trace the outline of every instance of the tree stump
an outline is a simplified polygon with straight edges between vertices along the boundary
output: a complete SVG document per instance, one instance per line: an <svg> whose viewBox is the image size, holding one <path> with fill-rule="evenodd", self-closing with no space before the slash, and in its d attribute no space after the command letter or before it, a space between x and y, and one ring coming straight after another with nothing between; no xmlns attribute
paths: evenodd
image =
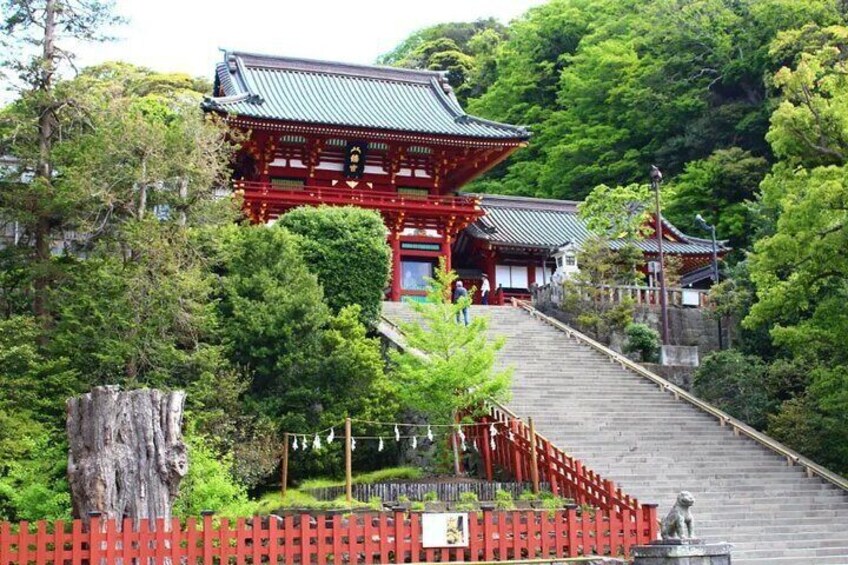
<svg viewBox="0 0 848 565"><path fill-rule="evenodd" d="M178 492L179 485L188 468L187 451L181 432L185 394L182 390L167 393L149 389L122 391L116 386L95 387L90 393L67 400L67 429L69 444L68 474L75 517L87 520L89 512L100 512L104 518L121 519L170 518L172 504Z"/></svg>

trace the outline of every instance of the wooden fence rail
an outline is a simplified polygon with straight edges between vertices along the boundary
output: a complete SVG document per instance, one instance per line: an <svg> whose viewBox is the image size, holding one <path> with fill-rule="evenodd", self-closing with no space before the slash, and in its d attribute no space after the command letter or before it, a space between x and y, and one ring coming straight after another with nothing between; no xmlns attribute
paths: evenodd
<svg viewBox="0 0 848 565"><path fill-rule="evenodd" d="M206 515L199 521L191 517L183 524L178 520L152 522L123 520L119 529L117 522L93 517L86 528L81 521L27 524L0 523L0 565L177 565L203 565L280 563L299 565L375 564L462 561L500 561L516 559L544 559L591 555L628 556L632 546L652 540L651 522L625 508L622 513L598 511L582 512L572 507L558 512L532 511L485 511L468 513L468 547L424 548L422 544L422 514L397 512L340 514L303 514L231 522Z"/></svg>
<svg viewBox="0 0 848 565"><path fill-rule="evenodd" d="M437 502L456 502L460 500L463 493L474 493L479 501L494 501L498 491L504 491L510 494L513 499L518 499L524 492L532 489L531 483L527 482L518 483L514 482L490 482L461 482L421 483L415 482L403 483L352 484L352 495L354 499L365 502L370 501L374 496L384 502L391 501L398 501L401 497L405 497L412 501L424 501L428 495L434 495ZM345 486L334 486L302 490L320 500L332 500L345 495ZM543 490L550 490L545 486Z"/></svg>
<svg viewBox="0 0 848 565"><path fill-rule="evenodd" d="M487 475L491 477L493 466L498 466L507 471L515 481L522 482L530 478L534 457L540 480L549 483L552 494L572 499L579 505L587 505L608 512L620 514L625 511L640 515L639 519L651 523L652 540L657 536L656 522L657 514L656 504L642 504L635 498L625 493L610 480L604 479L592 470L584 467L581 461L571 457L542 435L535 432L535 455L531 449L530 427L518 418L508 409L496 403L491 403L490 415L482 418L483 422L496 424L498 429L507 430L494 436L495 450L490 449L491 438L485 425L472 428L472 432L479 435L479 442L483 447L482 454Z"/></svg>

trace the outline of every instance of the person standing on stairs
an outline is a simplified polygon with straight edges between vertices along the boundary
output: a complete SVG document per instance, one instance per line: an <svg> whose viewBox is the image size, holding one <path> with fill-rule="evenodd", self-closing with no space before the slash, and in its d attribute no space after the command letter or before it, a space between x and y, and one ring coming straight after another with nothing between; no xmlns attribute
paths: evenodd
<svg viewBox="0 0 848 565"><path fill-rule="evenodd" d="M467 297L468 293L464 286L462 281L457 281L455 289L453 295L453 302L454 304L458 303L461 299ZM464 319L464 323L467 327L469 325L468 310L467 306L462 309L462 315ZM459 323L460 321L460 312L456 312L456 322Z"/></svg>
<svg viewBox="0 0 848 565"><path fill-rule="evenodd" d="M490 285L487 275L483 273L482 277L482 281L480 290L481 294L481 303L484 305L489 305Z"/></svg>

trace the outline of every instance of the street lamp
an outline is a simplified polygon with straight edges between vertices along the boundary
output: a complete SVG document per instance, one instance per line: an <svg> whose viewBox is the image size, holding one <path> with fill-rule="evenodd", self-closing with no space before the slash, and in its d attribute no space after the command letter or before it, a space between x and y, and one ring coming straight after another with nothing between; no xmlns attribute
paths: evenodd
<svg viewBox="0 0 848 565"><path fill-rule="evenodd" d="M716 227L715 225L708 224L700 214L697 214L695 218L696 222L701 229L711 232L712 250L712 273L711 277L715 285L719 282L719 272L717 252ZM718 337L719 349L723 350L722 321L720 315L717 319L718 327Z"/></svg>
<svg viewBox="0 0 848 565"><path fill-rule="evenodd" d="M719 283L719 273L717 251L716 229L715 225L708 224L700 214L697 214L695 219L697 223L703 230L711 232L712 244L712 278L714 283Z"/></svg>
<svg viewBox="0 0 848 565"><path fill-rule="evenodd" d="M652 165L650 171L651 185L655 193L657 238L659 267L658 271L658 275L660 286L660 295L662 326L662 341L663 345L668 345L669 341L668 336L668 318L666 288L664 268L663 237L663 228L660 201L660 186L662 182L662 174L660 170L656 165Z"/></svg>

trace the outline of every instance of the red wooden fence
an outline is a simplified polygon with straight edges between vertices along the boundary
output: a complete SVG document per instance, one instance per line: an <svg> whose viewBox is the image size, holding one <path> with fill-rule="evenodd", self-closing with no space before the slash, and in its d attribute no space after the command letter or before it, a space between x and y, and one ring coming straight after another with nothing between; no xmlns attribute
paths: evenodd
<svg viewBox="0 0 848 565"><path fill-rule="evenodd" d="M540 481L549 483L553 494L575 500L578 505L587 505L608 512L614 512L620 519L626 511L631 520L638 520L651 525L651 539L655 539L658 533L656 504L640 504L636 498L622 492L612 481L604 479L593 471L584 467L581 461L573 458L551 443L546 437L536 433L536 459ZM492 479L492 466L497 465L505 470L518 482L530 480L531 456L530 428L505 408L494 405L489 416L482 418L483 422L494 423L498 432L495 438L495 449L491 450L488 426L478 426L469 428L472 434L476 433L480 436L474 439L481 448L484 468L488 479Z"/></svg>
<svg viewBox="0 0 848 565"><path fill-rule="evenodd" d="M178 520L158 521L154 529L146 519L136 523L124 520L120 529L115 521L92 518L87 528L78 519L71 523L39 521L34 527L23 521L15 527L8 523L0 523L0 565L144 565L163 564L206 565L270 563L332 565L355 563L375 564L462 561L493 561L574 557L584 555L628 555L632 545L647 543L653 537L650 523L626 509L619 514L599 511L579 513L576 507L551 513L538 510L469 512L469 546L465 548L422 548L421 513L396 513L312 514L289 515L278 519L259 518L232 522L204 516L200 522L190 517L183 526Z"/></svg>

